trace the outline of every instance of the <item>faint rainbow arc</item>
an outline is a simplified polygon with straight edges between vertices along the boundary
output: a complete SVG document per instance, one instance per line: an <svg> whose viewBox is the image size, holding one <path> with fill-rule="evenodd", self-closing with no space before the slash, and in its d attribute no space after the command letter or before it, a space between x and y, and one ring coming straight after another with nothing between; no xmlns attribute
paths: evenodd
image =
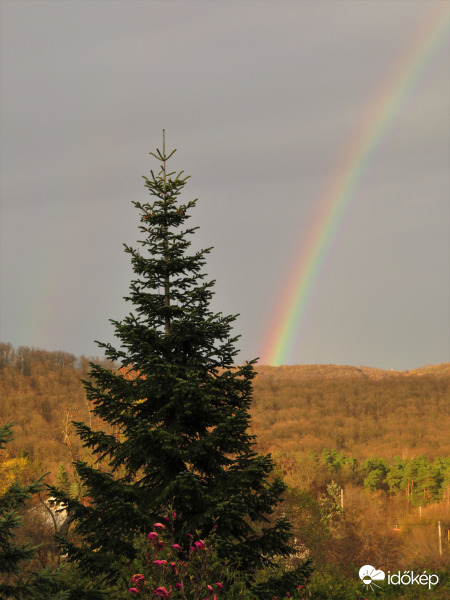
<svg viewBox="0 0 450 600"><path fill-rule="evenodd" d="M365 172L369 162L398 113L404 100L438 49L445 40L449 29L449 13L445 2L433 9L429 17L414 39L407 52L403 54L394 66L381 89L370 106L365 119L340 159L332 177L326 184L314 222L290 273L294 272L294 276L290 276L281 294L262 347L260 363L278 365L286 362L306 313L314 288L330 250L354 197L354 193Z"/></svg>

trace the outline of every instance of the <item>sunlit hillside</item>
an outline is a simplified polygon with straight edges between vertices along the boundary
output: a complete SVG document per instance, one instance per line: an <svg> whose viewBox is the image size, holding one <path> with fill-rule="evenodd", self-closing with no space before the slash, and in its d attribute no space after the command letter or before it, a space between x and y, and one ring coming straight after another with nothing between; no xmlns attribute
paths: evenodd
<svg viewBox="0 0 450 600"><path fill-rule="evenodd" d="M254 382L254 400L252 408L253 427L260 448L265 451L308 452L334 448L361 460L375 454L390 459L397 455L407 458L423 454L428 458L450 455L450 363L402 372L386 371L364 367L325 365L305 365L276 367L260 366ZM89 366L87 357L77 357L65 352L51 352L25 347L15 349L9 344L0 344L0 422L15 421L15 441L9 446L12 453L23 449L44 463L46 468L55 469L58 463L70 461L65 442L68 419L85 420L91 419L81 380L88 375ZM76 454L80 449L77 439L73 436L72 449Z"/></svg>
<svg viewBox="0 0 450 600"><path fill-rule="evenodd" d="M253 425L261 447L267 450L306 451L336 448L361 460L376 453L389 459L397 455L406 458L423 454L428 458L450 454L450 362L407 371L387 371L365 367L325 365L304 365L273 367L259 365L254 387Z"/></svg>

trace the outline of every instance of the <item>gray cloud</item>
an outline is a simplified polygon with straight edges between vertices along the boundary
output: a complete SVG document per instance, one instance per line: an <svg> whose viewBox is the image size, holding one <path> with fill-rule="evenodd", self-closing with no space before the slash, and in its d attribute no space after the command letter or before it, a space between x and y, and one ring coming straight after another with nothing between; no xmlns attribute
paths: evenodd
<svg viewBox="0 0 450 600"><path fill-rule="evenodd" d="M140 176L155 166L147 153L160 143L162 126L167 130L168 144L180 148L174 164L192 175L186 194L200 199L192 220L201 226L195 244L214 247L207 270L217 281L214 307L227 313L240 312L241 359L256 356L297 250L311 227L326 183L347 143L363 125L367 109L396 59L407 47L437 2L404 1L232 2L43 2L2 2L1 81L1 191L2 195L1 338L7 341L88 354L97 352L92 339L110 340L113 334L107 318L121 318L128 309L123 302L131 272L121 244L138 238L137 219L130 200L147 198ZM371 162L325 265L291 362L328 362L404 368L449 360L449 59L444 47L432 60L402 107Z"/></svg>

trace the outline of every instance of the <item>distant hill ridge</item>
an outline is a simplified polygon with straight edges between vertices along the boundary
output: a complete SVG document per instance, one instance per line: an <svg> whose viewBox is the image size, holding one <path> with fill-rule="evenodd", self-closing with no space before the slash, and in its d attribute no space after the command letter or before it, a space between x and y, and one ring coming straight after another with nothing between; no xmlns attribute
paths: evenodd
<svg viewBox="0 0 450 600"><path fill-rule="evenodd" d="M280 366L256 365L257 377L279 379L325 379L344 378L348 377L353 378L374 378L379 379L393 377L404 377L430 375L441 377L445 377L450 376L450 363L441 363L434 365L429 365L415 369L398 371L393 369L389 370L363 366L338 365L328 364L296 365L284 365Z"/></svg>

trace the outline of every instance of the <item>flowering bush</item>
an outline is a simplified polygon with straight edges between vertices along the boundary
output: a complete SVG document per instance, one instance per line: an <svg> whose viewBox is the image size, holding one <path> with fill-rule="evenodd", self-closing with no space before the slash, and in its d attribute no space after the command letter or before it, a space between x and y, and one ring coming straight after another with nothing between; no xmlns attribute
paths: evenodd
<svg viewBox="0 0 450 600"><path fill-rule="evenodd" d="M86 574L74 565L65 564L63 581L74 593L73 597L82 600L121 600L130 599L157 600L161 599L174 600L269 600L304 599L315 598L310 592L310 586L299 585L291 576L292 571L283 569L282 563L255 573L255 580L251 582L216 555L215 530L203 538L182 532L178 540L175 535L174 521L176 516L173 512L171 517L154 523L151 531L146 535L138 535L133 542L137 552L135 560L123 560L115 562L113 566L118 574L117 580L106 579L100 575ZM276 585L272 577L279 575L281 569L283 573L281 585ZM304 583L309 579L309 574L305 572Z"/></svg>
<svg viewBox="0 0 450 600"><path fill-rule="evenodd" d="M184 537L189 542L184 544L175 539L173 523L177 516L173 512L170 517L165 518L166 523L156 522L144 541L140 538L137 542L138 557L133 564L141 572L133 574L128 582L128 593L141 598L184 600L227 600L235 599L250 600L251 596L245 588L244 583L231 573L226 564L219 560L214 550L214 532L206 539L197 539L189 532ZM225 596L225 586L228 590Z"/></svg>
<svg viewBox="0 0 450 600"><path fill-rule="evenodd" d="M136 572L127 580L129 597L135 596L142 599L201 600L253 600L261 595L251 592L237 573L230 569L226 563L219 559L214 549L214 529L206 539L197 539L191 532L183 536L187 543L175 539L174 528L175 513L171 513L171 517L165 517L165 523L159 522L154 523L152 531L148 533L145 540L141 537L136 540L138 556L133 563ZM273 595L265 596L270 600L282 600L290 598L298 598L303 586L299 586L294 594Z"/></svg>

